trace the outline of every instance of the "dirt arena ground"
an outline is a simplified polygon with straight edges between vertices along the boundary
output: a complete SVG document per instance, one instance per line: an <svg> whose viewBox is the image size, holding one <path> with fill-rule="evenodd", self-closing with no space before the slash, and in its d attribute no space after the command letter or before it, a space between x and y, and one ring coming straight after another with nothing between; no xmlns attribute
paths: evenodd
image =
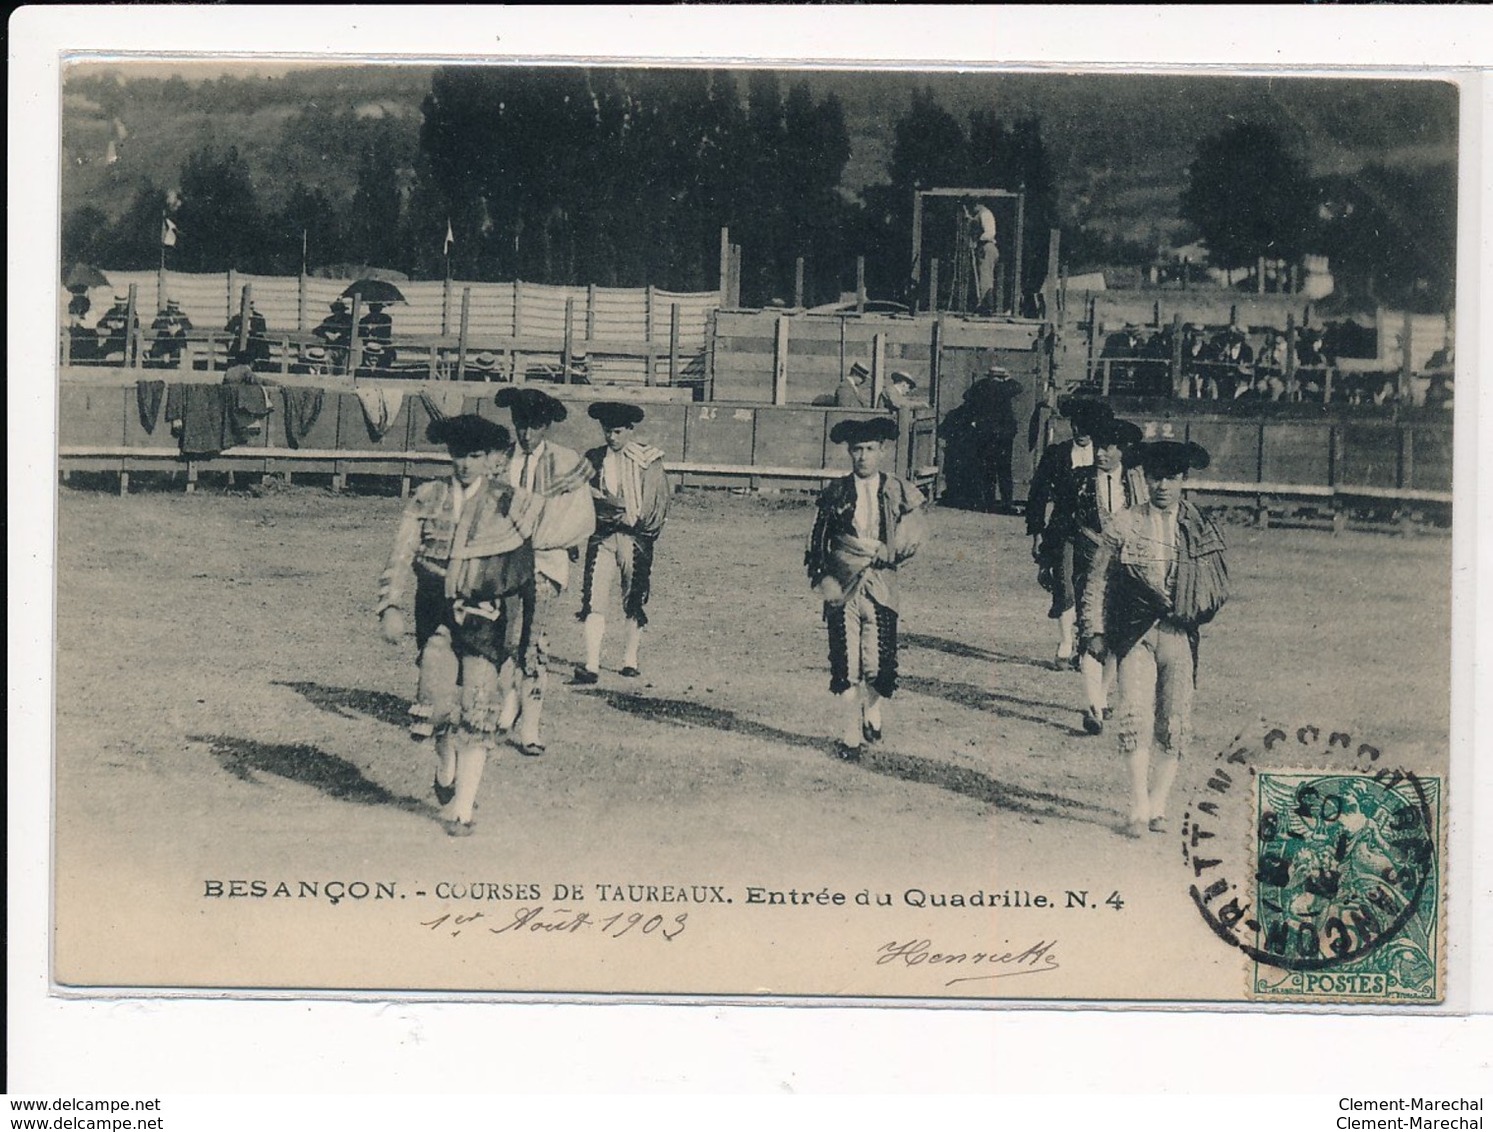
<svg viewBox="0 0 1493 1132"><path fill-rule="evenodd" d="M1112 738L1082 734L1080 677L1048 668L1055 638L1019 519L935 509L930 544L905 573L901 691L888 706L886 742L858 766L835 761L824 631L800 566L811 501L702 491L678 495L658 555L641 679L619 677L619 634L611 634L598 688L564 686L581 641L574 621L558 626L543 759L505 749L488 763L474 838L449 840L432 818L431 759L405 738L405 710L414 689L414 646L381 642L371 607L401 501L300 487L261 494L111 494L63 486L59 514L56 745L57 978L84 984L899 994L955 994L911 969L903 986L866 958L880 941L913 932L1064 940L1064 996L1235 998L1240 957L1210 937L1185 899L1186 879L1173 837L1126 842L1115 834L1125 785ZM1194 789L1207 757L1259 717L1348 728L1388 748L1445 753L1449 715L1450 539L1227 528L1235 597L1203 638L1196 757L1183 765L1178 797ZM512 901L435 901L429 894L437 881L530 884L551 909L555 884L591 887L590 912L681 912L678 906L596 904L595 884L716 884L735 907L686 907L688 936L566 946L458 936L442 914L481 911L490 927L512 912ZM1056 929L1023 913L958 918L899 907L905 889L1121 893L1126 906ZM405 903L207 897L210 880L395 882ZM898 909L867 909L852 930L847 909L742 908L748 888L897 893ZM1045 996L1037 979L968 991Z"/></svg>

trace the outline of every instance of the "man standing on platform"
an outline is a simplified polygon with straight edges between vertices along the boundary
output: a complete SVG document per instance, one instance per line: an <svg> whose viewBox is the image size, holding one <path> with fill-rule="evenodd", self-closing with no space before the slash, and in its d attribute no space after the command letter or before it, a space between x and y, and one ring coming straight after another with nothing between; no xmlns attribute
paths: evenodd
<svg viewBox="0 0 1493 1132"><path fill-rule="evenodd" d="M584 454L594 471L591 492L597 515L596 530L587 544L581 609L578 618L584 624L585 664L574 671L574 683L593 684L599 680L601 650L606 626L605 616L613 590L620 588L625 625L624 652L620 674L625 677L640 676L639 650L642 631L648 622L645 607L650 595L654 547L667 515L669 493L661 449L633 440L634 429L646 416L641 406L631 403L601 402L591 405L587 414L599 423L606 442Z"/></svg>
<svg viewBox="0 0 1493 1132"><path fill-rule="evenodd" d="M969 228L969 236L973 263L976 297L975 312L981 314L995 314L995 273L998 256L996 222L992 212L986 205L966 197L962 205Z"/></svg>
<svg viewBox="0 0 1493 1132"><path fill-rule="evenodd" d="M592 465L574 451L546 439L551 425L565 419L568 410L559 400L535 388L510 386L496 393L496 406L510 410L519 445L509 466L509 482L543 498L543 512L532 538L535 567L535 596L528 637L522 656L522 686L515 689L509 679L501 720L508 727L517 719L518 745L525 755L538 756L545 752L540 730L547 679L548 632L561 596L568 583L571 563L595 529L596 517L591 498Z"/></svg>

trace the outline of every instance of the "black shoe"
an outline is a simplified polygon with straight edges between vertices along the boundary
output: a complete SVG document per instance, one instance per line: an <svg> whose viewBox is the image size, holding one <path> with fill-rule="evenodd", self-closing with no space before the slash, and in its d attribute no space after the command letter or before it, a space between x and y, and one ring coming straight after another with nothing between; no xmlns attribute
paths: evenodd
<svg viewBox="0 0 1493 1132"><path fill-rule="evenodd" d="M1083 714L1083 725L1085 732L1091 735L1100 735L1103 730L1103 723L1098 713L1091 709L1087 709Z"/></svg>
<svg viewBox="0 0 1493 1132"><path fill-rule="evenodd" d="M872 726L869 722L863 721L862 730L863 739L868 743L876 743L881 741L883 736L881 728Z"/></svg>
<svg viewBox="0 0 1493 1132"><path fill-rule="evenodd" d="M863 749L859 746L852 746L841 741L836 743L835 752L836 757L843 761L857 763L861 761Z"/></svg>
<svg viewBox="0 0 1493 1132"><path fill-rule="evenodd" d="M438 802L443 806L448 805L454 798L456 792L454 782L448 786L442 786L437 777L433 782L433 791Z"/></svg>
<svg viewBox="0 0 1493 1132"><path fill-rule="evenodd" d="M599 679L599 673L590 670L583 667L576 667L573 672L572 680L569 682L574 685L593 685L598 683Z"/></svg>
<svg viewBox="0 0 1493 1132"><path fill-rule="evenodd" d="M641 670L634 666L626 666L621 669L619 674L623 677L630 678L635 678L641 676Z"/></svg>
<svg viewBox="0 0 1493 1132"><path fill-rule="evenodd" d="M1105 707L1102 712L1102 719L1107 722L1112 719L1114 710L1112 707Z"/></svg>

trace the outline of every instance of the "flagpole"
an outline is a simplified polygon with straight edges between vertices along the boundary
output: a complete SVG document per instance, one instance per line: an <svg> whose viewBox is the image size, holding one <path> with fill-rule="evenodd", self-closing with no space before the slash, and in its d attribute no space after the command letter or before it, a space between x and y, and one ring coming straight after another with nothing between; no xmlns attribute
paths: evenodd
<svg viewBox="0 0 1493 1132"><path fill-rule="evenodd" d="M307 256L307 229L303 228L302 254L301 261L301 275L306 276Z"/></svg>
<svg viewBox="0 0 1493 1132"><path fill-rule="evenodd" d="M166 246L165 238L166 234L167 213L163 210L160 234L160 257L158 273L157 300L157 311L164 310L165 302Z"/></svg>

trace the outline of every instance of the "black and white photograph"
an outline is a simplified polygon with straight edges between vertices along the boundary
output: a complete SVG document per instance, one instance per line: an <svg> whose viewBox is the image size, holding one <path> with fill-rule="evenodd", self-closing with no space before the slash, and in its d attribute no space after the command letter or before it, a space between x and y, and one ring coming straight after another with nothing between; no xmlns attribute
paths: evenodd
<svg viewBox="0 0 1493 1132"><path fill-rule="evenodd" d="M388 994L949 1005L1140 1004L1440 1012L1469 1003L1458 834L1467 799L1454 712L1473 644L1468 577L1456 577L1475 418L1456 404L1459 288L1467 285L1466 115L1482 96L1456 68L1345 71L764 61L186 54L65 52L55 98L59 143L52 341L55 529L52 695L50 760L50 983L56 993Z"/></svg>

